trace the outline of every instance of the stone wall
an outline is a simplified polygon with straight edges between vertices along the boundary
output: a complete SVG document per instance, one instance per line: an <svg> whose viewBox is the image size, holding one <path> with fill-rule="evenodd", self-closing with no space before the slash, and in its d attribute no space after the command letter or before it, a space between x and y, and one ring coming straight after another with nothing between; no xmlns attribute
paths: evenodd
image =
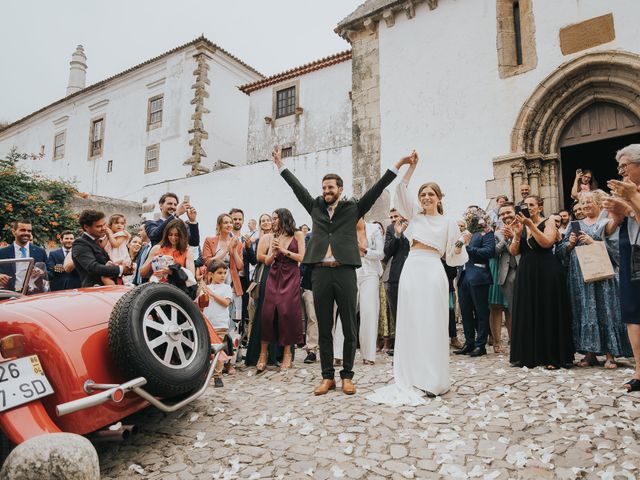
<svg viewBox="0 0 640 480"><path fill-rule="evenodd" d="M90 195L86 197L82 196L77 196L73 198L70 204L70 208L75 212L79 213L83 210L88 209L95 209L104 212L107 217L115 213L122 213L126 218L126 224L128 229L140 225L142 210L142 203L101 196Z"/></svg>
<svg viewBox="0 0 640 480"><path fill-rule="evenodd" d="M353 139L352 152L353 192L355 197L359 197L379 179L381 172L381 146L380 129L381 125L380 108L380 87L378 30L371 31L366 29L361 31L350 33L350 39L352 46L352 131ZM381 197L367 216L368 219L383 219L387 217L389 205L389 194L385 191Z"/></svg>

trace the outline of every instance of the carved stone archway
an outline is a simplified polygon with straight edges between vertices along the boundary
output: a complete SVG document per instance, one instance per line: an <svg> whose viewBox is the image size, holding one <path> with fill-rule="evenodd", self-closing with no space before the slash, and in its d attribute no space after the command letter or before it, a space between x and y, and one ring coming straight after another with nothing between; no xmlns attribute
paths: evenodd
<svg viewBox="0 0 640 480"><path fill-rule="evenodd" d="M574 116L593 103L605 102L619 105L640 117L640 55L622 51L601 51L583 55L562 65L541 82L522 107L511 133L511 153L493 159L494 179L487 182L487 197L494 199L497 195L509 192L513 198L518 191L520 183L527 182L531 185L532 191L544 198L547 212L559 209L558 165L559 145L561 134Z"/></svg>

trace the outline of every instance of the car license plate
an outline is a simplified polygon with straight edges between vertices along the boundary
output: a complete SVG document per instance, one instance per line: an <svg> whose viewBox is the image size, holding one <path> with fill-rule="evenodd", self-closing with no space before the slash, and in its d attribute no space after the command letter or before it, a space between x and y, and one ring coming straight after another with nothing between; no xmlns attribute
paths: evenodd
<svg viewBox="0 0 640 480"><path fill-rule="evenodd" d="M37 355L30 356L21 358L0 363L0 412L14 407L43 397L53 393L53 389L45 375Z"/></svg>

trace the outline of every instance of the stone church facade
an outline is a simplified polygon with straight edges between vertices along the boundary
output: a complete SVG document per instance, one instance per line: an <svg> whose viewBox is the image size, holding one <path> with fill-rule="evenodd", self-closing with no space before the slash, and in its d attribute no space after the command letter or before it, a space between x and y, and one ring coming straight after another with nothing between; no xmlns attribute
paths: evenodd
<svg viewBox="0 0 640 480"><path fill-rule="evenodd" d="M616 175L613 157L617 148L640 141L640 32L637 21L640 5L632 0L613 2L582 0L570 2L547 2L539 0L483 0L468 2L449 0L369 0L337 25L336 32L353 44L353 170L354 192L359 193L374 182L381 169L391 164L397 157L415 148L423 155L415 181L438 180L446 193L445 205L453 215L459 213L466 205L480 203L485 197L490 204L500 193L519 200L519 184L530 183L533 192L543 197L546 211L554 211L569 205L568 193L577 168L591 168L601 185Z"/></svg>

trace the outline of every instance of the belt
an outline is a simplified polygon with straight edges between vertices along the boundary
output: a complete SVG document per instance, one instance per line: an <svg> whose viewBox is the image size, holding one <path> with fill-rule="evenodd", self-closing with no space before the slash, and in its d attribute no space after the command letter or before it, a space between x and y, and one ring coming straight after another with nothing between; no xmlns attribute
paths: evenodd
<svg viewBox="0 0 640 480"><path fill-rule="evenodd" d="M321 267L334 268L339 267L344 265L340 262L336 261L331 261L327 262L319 262L314 264L315 267Z"/></svg>

